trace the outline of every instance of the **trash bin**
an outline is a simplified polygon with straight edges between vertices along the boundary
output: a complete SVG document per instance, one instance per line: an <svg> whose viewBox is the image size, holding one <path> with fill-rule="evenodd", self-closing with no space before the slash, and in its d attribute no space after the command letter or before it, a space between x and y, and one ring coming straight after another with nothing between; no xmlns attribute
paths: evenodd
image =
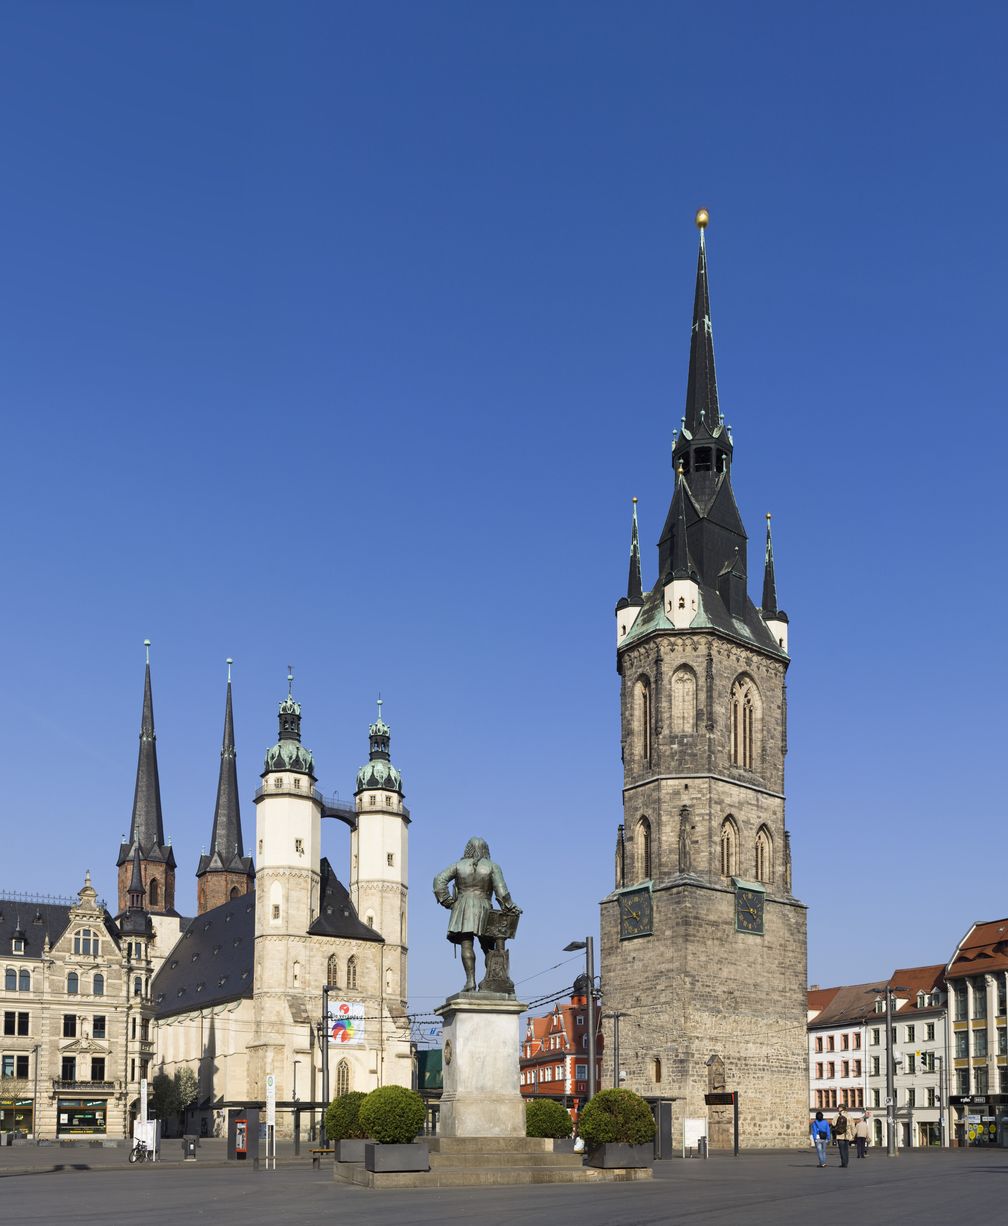
<svg viewBox="0 0 1008 1226"><path fill-rule="evenodd" d="M706 1160L708 1156L708 1140L706 1136L700 1136L698 1143L698 1156Z"/></svg>
<svg viewBox="0 0 1008 1226"><path fill-rule="evenodd" d="M196 1148L197 1150L197 1136L187 1136L183 1137L183 1156L185 1161L191 1160L195 1161L197 1157Z"/></svg>

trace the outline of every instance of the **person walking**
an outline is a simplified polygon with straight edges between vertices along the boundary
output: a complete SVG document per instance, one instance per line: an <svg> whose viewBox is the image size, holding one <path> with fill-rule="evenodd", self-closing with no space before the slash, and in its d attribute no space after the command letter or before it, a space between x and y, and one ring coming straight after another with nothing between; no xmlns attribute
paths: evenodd
<svg viewBox="0 0 1008 1226"><path fill-rule="evenodd" d="M861 1118L854 1126L854 1134L857 1157L861 1159L865 1158L869 1134L868 1114L864 1112Z"/></svg>
<svg viewBox="0 0 1008 1226"><path fill-rule="evenodd" d="M817 1111L815 1117L810 1126L810 1135L816 1149L819 1168L826 1167L826 1147L830 1140L831 1134L830 1125L824 1118L822 1111Z"/></svg>
<svg viewBox="0 0 1008 1226"><path fill-rule="evenodd" d="M841 1168L847 1168L849 1161L850 1139L848 1129L849 1122L844 1112L842 1105L838 1110L836 1118L833 1124L833 1130L839 1153Z"/></svg>

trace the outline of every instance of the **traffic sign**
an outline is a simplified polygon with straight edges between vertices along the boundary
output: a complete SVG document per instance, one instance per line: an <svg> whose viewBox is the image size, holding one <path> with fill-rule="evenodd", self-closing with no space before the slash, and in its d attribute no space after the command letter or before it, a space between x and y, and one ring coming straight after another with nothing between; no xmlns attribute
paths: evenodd
<svg viewBox="0 0 1008 1226"><path fill-rule="evenodd" d="M269 1073L266 1080L266 1096L267 1126L275 1126L276 1120L276 1086L275 1075Z"/></svg>

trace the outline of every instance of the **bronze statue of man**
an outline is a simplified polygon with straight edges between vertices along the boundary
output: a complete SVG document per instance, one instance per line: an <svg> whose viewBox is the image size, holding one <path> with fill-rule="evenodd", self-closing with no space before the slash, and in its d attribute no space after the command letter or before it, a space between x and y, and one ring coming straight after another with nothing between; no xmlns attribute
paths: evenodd
<svg viewBox="0 0 1008 1226"><path fill-rule="evenodd" d="M475 971L476 961L474 942L479 939L487 966L487 977L491 978L491 955L498 947L503 958L503 941L498 933L491 935L488 930L493 913L492 900L495 895L504 912L516 920L521 911L513 902L498 864L492 861L487 843L483 838L473 837L467 844L462 858L450 865L434 878L433 890L438 903L451 910L447 936L449 941L461 947L461 956L466 975L464 991L476 991ZM455 884L454 896L448 888L453 880Z"/></svg>

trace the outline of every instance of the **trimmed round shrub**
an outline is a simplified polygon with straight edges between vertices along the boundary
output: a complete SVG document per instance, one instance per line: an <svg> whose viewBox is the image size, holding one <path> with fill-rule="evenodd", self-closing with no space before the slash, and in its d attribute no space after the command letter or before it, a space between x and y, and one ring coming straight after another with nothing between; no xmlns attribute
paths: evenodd
<svg viewBox="0 0 1008 1226"><path fill-rule="evenodd" d="M645 1144L653 1139L655 1131L655 1122L649 1105L639 1095L624 1089L612 1089L599 1092L585 1106L579 1116L579 1133L590 1147L606 1143Z"/></svg>
<svg viewBox="0 0 1008 1226"><path fill-rule="evenodd" d="M417 1092L395 1085L389 1085L376 1089L367 1095L360 1107L358 1121L365 1135L382 1144L404 1144L412 1142L422 1129L426 1112L423 1100Z"/></svg>
<svg viewBox="0 0 1008 1226"><path fill-rule="evenodd" d="M557 1139L570 1137L572 1130L572 1122L570 1114L561 1104L552 1099L533 1099L526 1104L526 1136L536 1138L550 1138Z"/></svg>
<svg viewBox="0 0 1008 1226"><path fill-rule="evenodd" d="M359 1123L359 1113L361 1105L366 1096L362 1091L351 1091L334 1099L327 1108L325 1120L326 1126L326 1135L329 1142L353 1139L364 1139L367 1135Z"/></svg>

